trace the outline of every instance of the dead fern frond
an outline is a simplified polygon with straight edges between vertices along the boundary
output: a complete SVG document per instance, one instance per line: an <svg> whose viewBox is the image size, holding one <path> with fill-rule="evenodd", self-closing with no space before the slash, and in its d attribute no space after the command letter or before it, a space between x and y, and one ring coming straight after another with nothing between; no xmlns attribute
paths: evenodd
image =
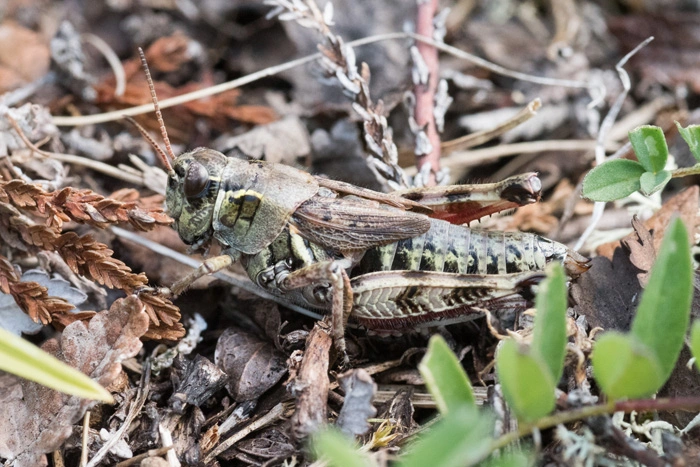
<svg viewBox="0 0 700 467"><path fill-rule="evenodd" d="M135 293L138 289L145 286L148 281L144 273L136 274L125 264L112 256L113 252L104 244L96 241L89 235L80 236L73 232L62 233L53 225L37 224L11 205L0 203L0 227L4 230L18 234L29 249L56 251L74 273L87 277L107 287L119 289L129 294ZM180 322L180 310L165 297L160 295L151 295L143 300L155 328L149 331L149 337L160 339L175 339L184 336L184 329Z"/></svg>
<svg viewBox="0 0 700 467"><path fill-rule="evenodd" d="M44 324L50 323L55 315L65 315L75 308L75 306L63 298L50 296L48 294L48 289L36 282L21 282L20 277L10 262L5 258L0 255L0 289L3 293L11 295L17 304L30 318L36 322L40 321Z"/></svg>
<svg viewBox="0 0 700 467"><path fill-rule="evenodd" d="M145 293L139 295L139 299L145 305L145 309L151 321L149 328L144 337L159 340L176 340L182 337L185 333L184 327L180 321L180 314L179 310L170 300L159 294L149 294Z"/></svg>
<svg viewBox="0 0 700 467"><path fill-rule="evenodd" d="M123 200L108 198L86 189L78 189L67 187L59 191L50 193L45 191L37 185L27 183L21 180L13 180L0 183L0 202L10 203L19 209L28 211L45 218L48 226L54 226L60 229L65 221L73 221L101 228L118 223L128 223L138 230L147 231L158 225L169 225L173 221L156 202L154 198L145 198L148 207L140 207L140 197L136 190L121 190L117 193Z"/></svg>

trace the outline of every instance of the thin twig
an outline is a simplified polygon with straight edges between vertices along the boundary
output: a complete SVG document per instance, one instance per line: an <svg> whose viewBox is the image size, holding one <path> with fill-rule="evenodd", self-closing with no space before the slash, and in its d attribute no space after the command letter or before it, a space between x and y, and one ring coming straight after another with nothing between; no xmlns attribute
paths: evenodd
<svg viewBox="0 0 700 467"><path fill-rule="evenodd" d="M150 389L150 379L151 373L150 360L147 359L144 365L144 371L142 374L137 395L131 406L129 411L123 422L119 428L114 434L97 452L87 465L87 467L95 467L100 463L103 458L117 442L125 436L128 429L136 417L141 411L147 399Z"/></svg>
<svg viewBox="0 0 700 467"><path fill-rule="evenodd" d="M444 154L448 154L459 150L463 150L483 144L495 138L527 121L536 115L542 104L540 98L536 98L526 106L509 119L493 128L486 130L470 134L448 141L442 143L441 147Z"/></svg>
<svg viewBox="0 0 700 467"><path fill-rule="evenodd" d="M80 459L79 463L80 467L85 467L87 464L89 451L87 446L88 442L90 425L90 417L91 411L87 410L83 418L82 434L81 439L81 452Z"/></svg>
<svg viewBox="0 0 700 467"><path fill-rule="evenodd" d="M468 151L460 151L452 153L449 157L442 158L442 166L450 168L465 167L477 165L487 161L491 161L506 156L525 153L534 153L548 151L558 151L562 152L571 151L589 151L595 149L596 142L593 140L544 140L503 145ZM415 175L417 170L412 167L405 169L406 174L410 176Z"/></svg>
<svg viewBox="0 0 700 467"><path fill-rule="evenodd" d="M222 453L249 434L274 422L282 418L289 407L288 403L281 402L276 405L268 412L265 415L251 423L244 428L216 446L204 459L204 464L208 465L212 463L218 455Z"/></svg>
<svg viewBox="0 0 700 467"><path fill-rule="evenodd" d="M420 170L427 164L430 168L429 180L422 180L422 184L427 186L435 184L436 180L435 176L439 172L441 152L440 139L436 125L434 113L436 93L439 79L439 64L437 48L424 42L418 42L417 49L419 56L414 58L414 61L419 60L422 64L414 63L413 83L415 100L414 115L416 126L417 138L415 150L416 154L416 167ZM416 31L421 35L428 37L433 37L434 29L433 21L437 10L438 0L424 0L418 2L416 24ZM428 74L424 76L418 71L424 67Z"/></svg>
<svg viewBox="0 0 700 467"><path fill-rule="evenodd" d="M80 36L83 41L90 44L98 50L104 57L106 59L114 74L115 80L115 86L114 97L120 97L124 94L126 87L126 74L123 66L117 55L107 42L98 36L91 33L84 33Z"/></svg>
<svg viewBox="0 0 700 467"><path fill-rule="evenodd" d="M56 153L42 150L29 140L13 117L8 114L4 116L6 117L21 139L29 149L42 156L64 162L86 167L124 181L135 184L140 186L144 186L144 177L139 177L127 172L118 169L108 164L97 161L76 155Z"/></svg>
<svg viewBox="0 0 700 467"><path fill-rule="evenodd" d="M675 411L679 410L694 411L700 410L700 397L681 397L677 398L651 399L623 401L584 407L563 412L559 412L543 418L532 424L521 424L517 431L507 433L492 442L490 451L485 453L484 457L499 449L509 445L516 440L531 433L533 429L543 430L554 427L560 424L564 424L600 415L612 414L616 412L648 412Z"/></svg>
<svg viewBox="0 0 700 467"><path fill-rule="evenodd" d="M623 68L627 61L650 42L654 39L653 36L646 39L621 59L616 65L616 69L623 86L623 90L618 96L604 119L601 123L597 139L595 151L596 165L602 164L606 160L605 151L605 144L606 138L618 115L623 103L631 89L631 84L629 76ZM595 202L590 223L576 243L573 250L577 251L581 249L588 237L592 234L603 215L606 203L604 202Z"/></svg>
<svg viewBox="0 0 700 467"><path fill-rule="evenodd" d="M381 34L349 42L345 45L355 47L391 40L401 40L412 39L432 45L442 51L461 59L472 62L476 65L490 70L495 73L517 79L545 85L578 88L591 88L591 84L585 81L567 80L539 77L509 70L456 48L412 33L400 32ZM322 53L316 53L252 73L243 77L213 86L163 100L159 102L161 110L228 91L259 80L266 77L272 76L322 58ZM155 110L152 102L130 108L98 114L81 116L52 116L52 123L58 126L79 126L119 120L125 115L134 116L149 113Z"/></svg>

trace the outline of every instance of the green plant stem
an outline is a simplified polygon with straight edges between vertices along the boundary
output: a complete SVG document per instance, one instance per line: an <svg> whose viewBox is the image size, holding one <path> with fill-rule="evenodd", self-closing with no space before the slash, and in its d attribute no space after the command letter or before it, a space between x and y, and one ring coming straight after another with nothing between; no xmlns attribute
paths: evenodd
<svg viewBox="0 0 700 467"><path fill-rule="evenodd" d="M627 413L633 411L641 412L679 410L700 410L700 397L681 397L683 398L659 399L647 399L612 402L605 404L584 407L551 415L543 418L532 424L521 425L517 431L509 432L495 440L492 444L490 453L502 448L522 437L529 434L535 429L543 430L559 425L599 415L610 414L617 412L623 412Z"/></svg>
<svg viewBox="0 0 700 467"><path fill-rule="evenodd" d="M700 175L700 164L697 164L691 167L680 168L672 171L672 178L678 178L693 175Z"/></svg>

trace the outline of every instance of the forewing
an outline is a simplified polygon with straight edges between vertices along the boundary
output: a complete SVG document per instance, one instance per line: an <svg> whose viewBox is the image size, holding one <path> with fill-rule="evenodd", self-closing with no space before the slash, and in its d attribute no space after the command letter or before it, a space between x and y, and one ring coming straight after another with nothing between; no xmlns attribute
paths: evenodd
<svg viewBox="0 0 700 467"><path fill-rule="evenodd" d="M428 231L430 227L430 219L424 215L384 206L374 202L355 198L328 198L317 196L302 204L294 213L291 220L292 225L297 228L302 236L315 243L341 251L363 250L376 246L384 245L404 239L418 236Z"/></svg>

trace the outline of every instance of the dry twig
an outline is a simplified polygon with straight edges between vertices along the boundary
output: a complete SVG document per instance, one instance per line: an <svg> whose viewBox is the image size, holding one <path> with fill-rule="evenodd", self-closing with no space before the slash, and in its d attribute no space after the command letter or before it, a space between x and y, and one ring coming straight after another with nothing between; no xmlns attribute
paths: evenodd
<svg viewBox="0 0 700 467"><path fill-rule="evenodd" d="M383 104L381 100L376 103L372 101L369 91L370 71L366 63L362 63L358 72L354 49L344 42L341 37L331 31L333 11L331 2L327 3L322 13L314 0L267 0L266 3L275 6L267 18L278 16L281 21L293 20L303 27L316 30L323 35L326 44L318 46L322 56L319 62L327 77L337 79L346 94L353 98L353 108L364 120L365 141L370 153L373 157L369 159L372 168L376 169L394 189L408 186L407 179L398 164L398 152L392 137L392 132L388 125Z"/></svg>

